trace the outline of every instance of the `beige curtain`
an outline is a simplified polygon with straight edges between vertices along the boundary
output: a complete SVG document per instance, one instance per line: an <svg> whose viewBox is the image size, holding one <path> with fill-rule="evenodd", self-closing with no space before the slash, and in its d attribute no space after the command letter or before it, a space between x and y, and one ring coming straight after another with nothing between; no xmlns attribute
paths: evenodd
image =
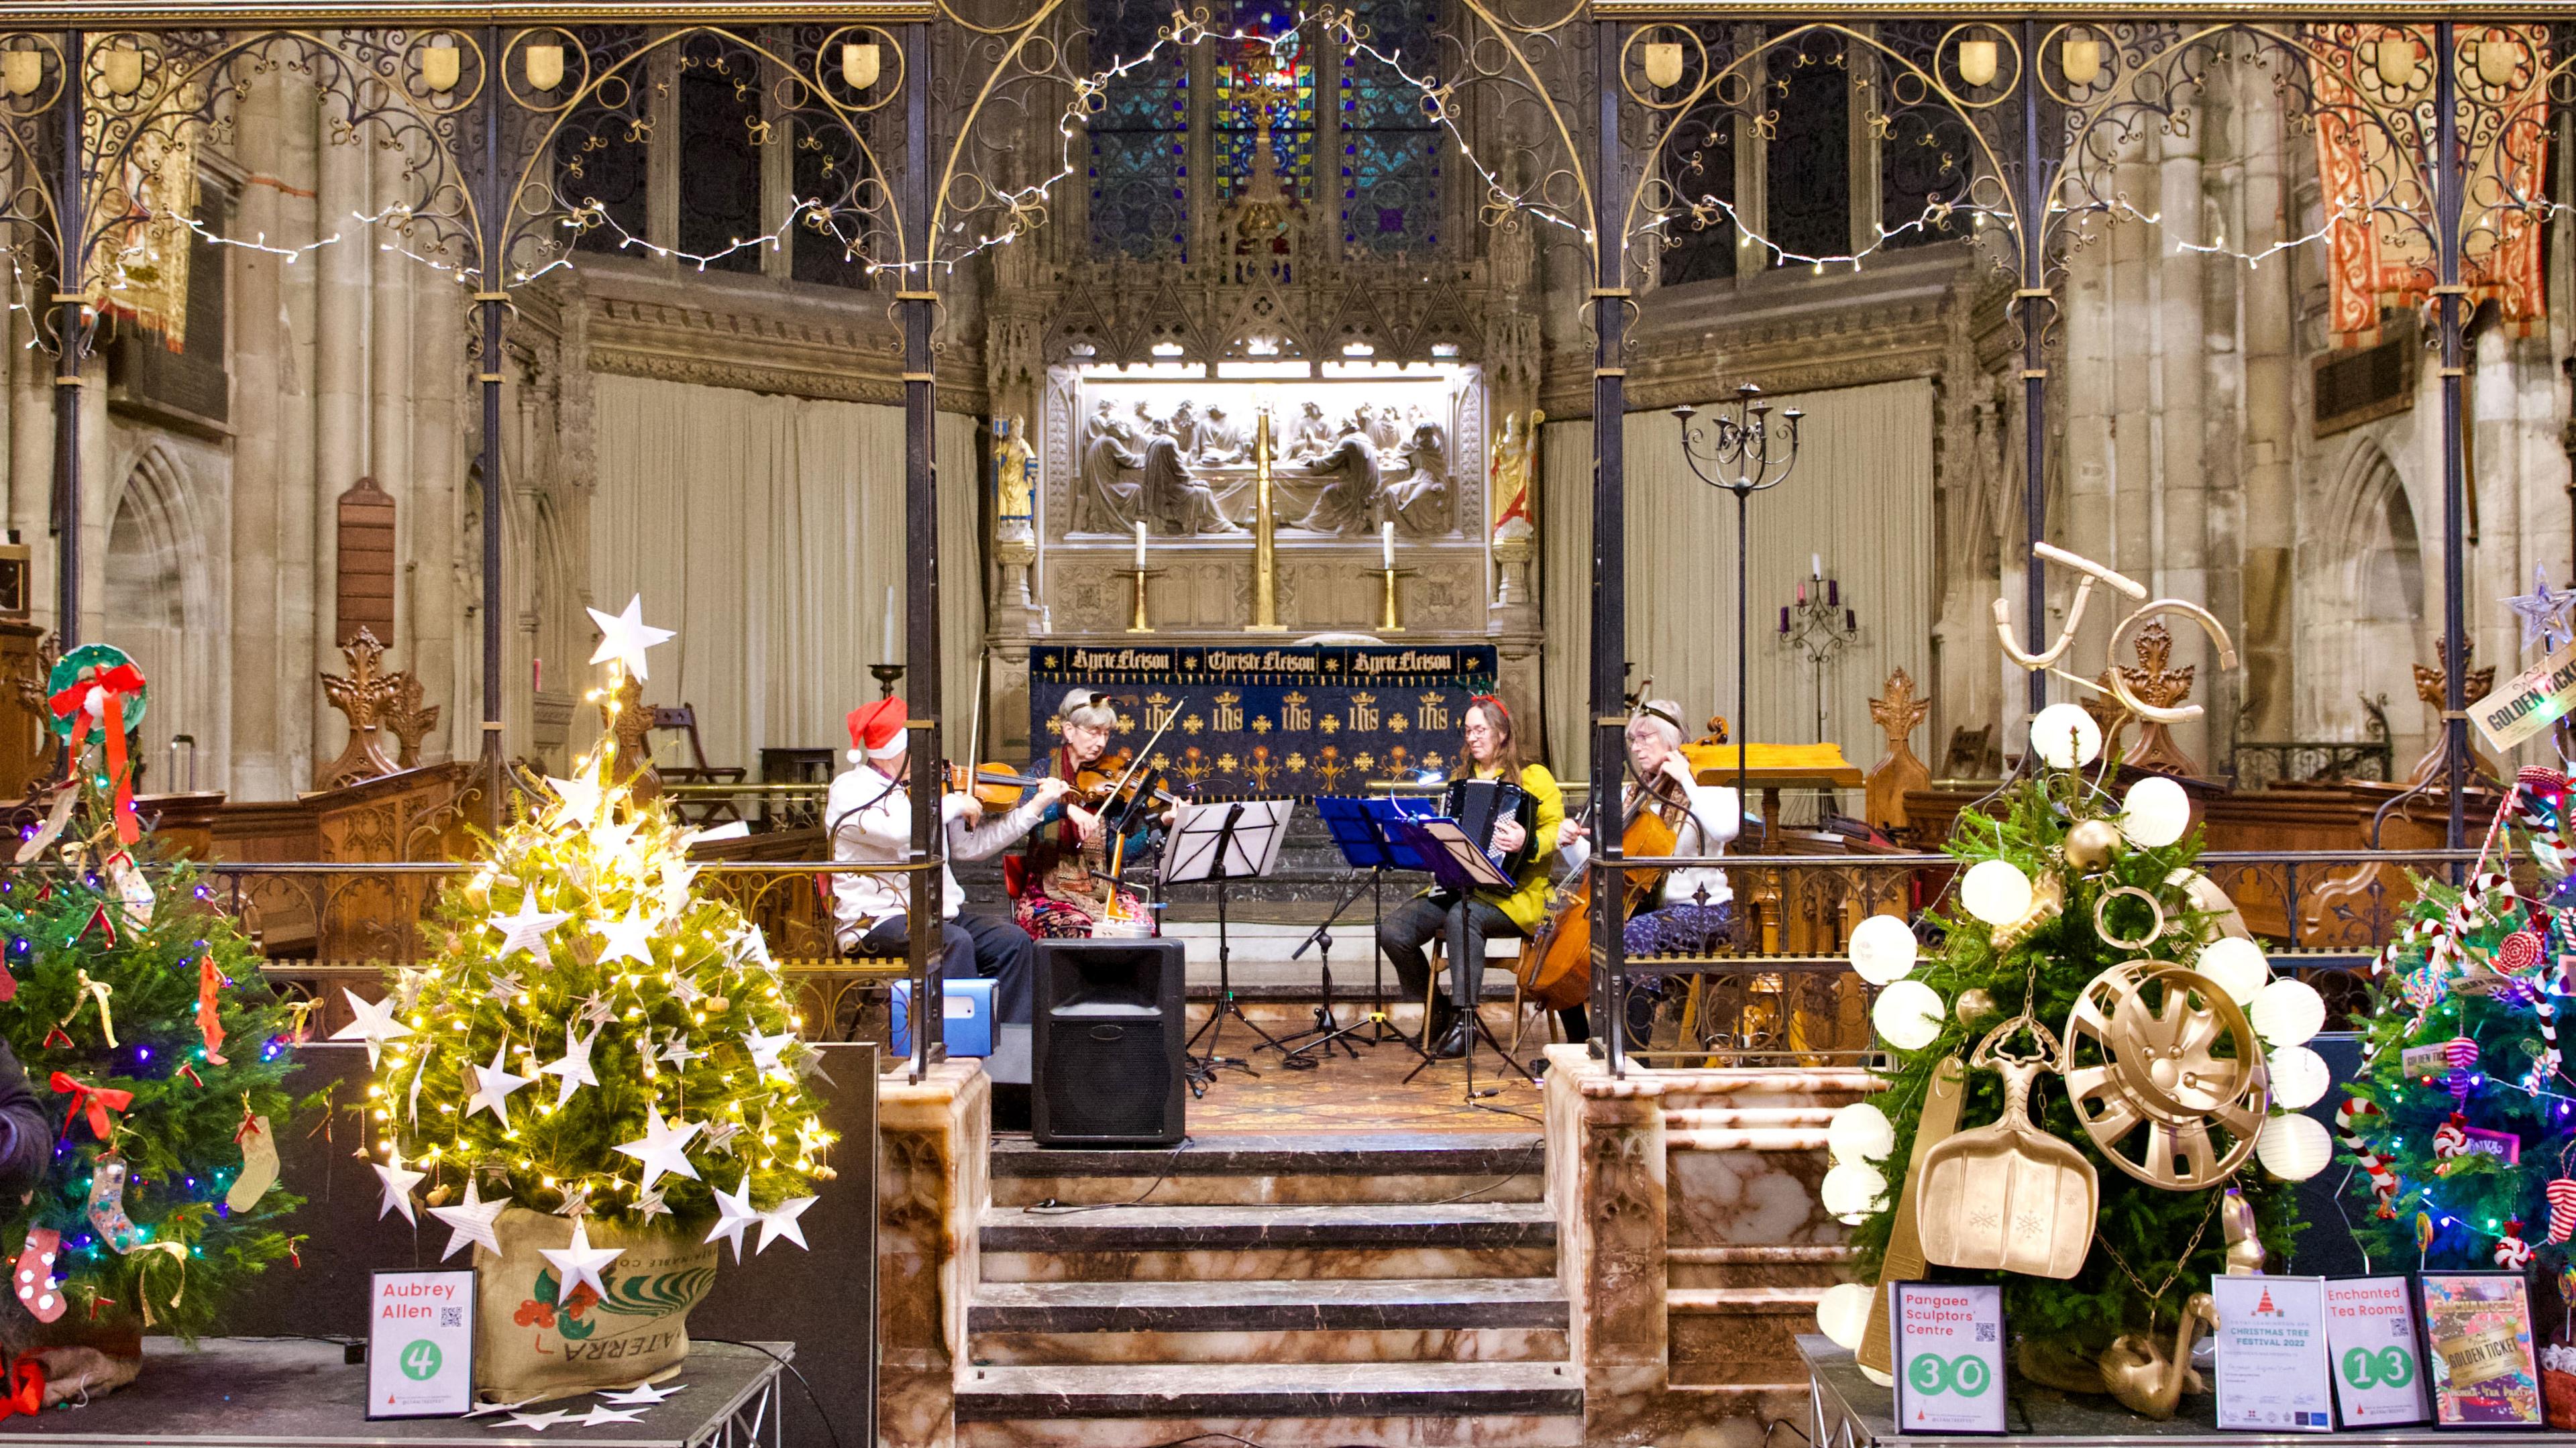
<svg viewBox="0 0 2576 1448"><path fill-rule="evenodd" d="M1869 720L1868 701L1898 665L1927 682L1932 618L1933 424L1930 382L1916 380L1775 399L1806 412L1797 467L1785 484L1752 500L1750 515L1750 737L1759 742L1804 743L1816 740L1814 674L1778 640L1778 614L1818 553L1860 621L1859 637L1825 673L1826 738L1864 769L1879 757L1883 735ZM1651 674L1656 694L1682 703L1688 725L1735 711L1735 504L1729 496L1698 481L1680 455L1679 429L1667 411L1629 413L1624 422L1629 656L1635 665L1631 685ZM1546 425L1542 438L1542 602L1551 646L1545 658L1548 740L1553 768L1579 775L1588 770L1584 732L1591 609L1591 423Z"/></svg>
<svg viewBox="0 0 2576 1448"><path fill-rule="evenodd" d="M595 380L598 489L592 509L591 581L595 602L612 610L640 592L647 621L680 632L654 654L645 697L655 705L693 704L709 762L755 770L763 746L846 748L845 712L878 692L867 666L880 661L888 588L894 589L899 660L907 551L903 528L904 416L900 407L793 398L604 374ZM984 613L974 418L943 413L937 418L944 692L952 734L966 729ZM681 763L664 740L656 750L663 762Z"/></svg>

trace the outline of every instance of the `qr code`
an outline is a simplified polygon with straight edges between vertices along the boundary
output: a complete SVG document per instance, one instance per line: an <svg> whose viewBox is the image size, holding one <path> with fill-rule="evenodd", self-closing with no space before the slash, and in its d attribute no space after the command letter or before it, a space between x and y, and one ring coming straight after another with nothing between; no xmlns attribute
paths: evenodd
<svg viewBox="0 0 2576 1448"><path fill-rule="evenodd" d="M1975 1341L1979 1343L1993 1343L1997 1341L1997 1324L1989 1322L1976 1323Z"/></svg>
<svg viewBox="0 0 2576 1448"><path fill-rule="evenodd" d="M446 1328L461 1328L464 1324L464 1312L462 1308L450 1307L441 1309L441 1327Z"/></svg>

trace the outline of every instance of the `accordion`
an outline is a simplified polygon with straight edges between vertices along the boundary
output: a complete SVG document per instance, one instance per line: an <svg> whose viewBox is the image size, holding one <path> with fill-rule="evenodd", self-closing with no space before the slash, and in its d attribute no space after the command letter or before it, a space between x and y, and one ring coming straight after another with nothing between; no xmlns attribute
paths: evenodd
<svg viewBox="0 0 2576 1448"><path fill-rule="evenodd" d="M1515 874L1531 859L1536 848L1536 803L1516 781L1468 778L1450 780L1443 798L1443 812L1457 823L1470 840L1477 842L1497 868L1507 874ZM1492 842L1495 829L1506 818L1517 819L1526 836L1520 848L1507 854L1494 849Z"/></svg>

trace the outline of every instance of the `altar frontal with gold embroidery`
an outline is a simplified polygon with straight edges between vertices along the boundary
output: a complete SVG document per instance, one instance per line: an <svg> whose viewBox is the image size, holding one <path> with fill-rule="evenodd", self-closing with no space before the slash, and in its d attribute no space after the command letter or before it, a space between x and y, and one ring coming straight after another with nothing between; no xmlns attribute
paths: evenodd
<svg viewBox="0 0 2576 1448"><path fill-rule="evenodd" d="M1161 731L1147 762L1201 796L1342 794L1360 791L1372 780L1447 772L1453 762L1461 713L1472 695L1493 690L1498 657L1492 646L1403 647L1311 644L1278 646L1061 647L1036 649L1032 656L1032 738L1054 746L1062 736L1056 706L1071 687L1091 687L1113 698L1120 713L1112 748L1140 748Z"/></svg>

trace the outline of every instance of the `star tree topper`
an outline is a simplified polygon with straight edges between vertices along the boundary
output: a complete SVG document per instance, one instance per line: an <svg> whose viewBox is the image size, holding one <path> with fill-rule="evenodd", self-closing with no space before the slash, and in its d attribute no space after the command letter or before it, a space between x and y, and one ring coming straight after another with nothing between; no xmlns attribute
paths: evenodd
<svg viewBox="0 0 2576 1448"><path fill-rule="evenodd" d="M2554 590L2548 585L2545 568L2535 565L2532 593L2504 599L2508 608L2522 624L2522 647L2529 649L2537 642L2544 653L2576 636L2576 628L2571 628L2569 617L2572 610L2576 610L2576 589Z"/></svg>
<svg viewBox="0 0 2576 1448"><path fill-rule="evenodd" d="M648 679L645 651L674 637L675 632L643 624L640 614L640 594L633 596L620 614L612 615L593 608L586 610L602 631L602 639L589 662L596 664L615 659L634 679Z"/></svg>

